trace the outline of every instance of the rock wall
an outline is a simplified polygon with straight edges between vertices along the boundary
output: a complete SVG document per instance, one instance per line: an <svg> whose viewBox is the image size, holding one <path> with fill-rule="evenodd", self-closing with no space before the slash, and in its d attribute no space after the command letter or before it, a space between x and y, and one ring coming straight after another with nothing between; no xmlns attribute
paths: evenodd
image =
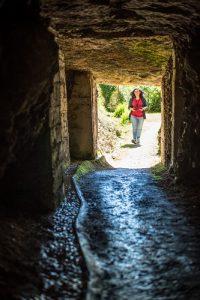
<svg viewBox="0 0 200 300"><path fill-rule="evenodd" d="M97 108L96 93L96 89L94 81L90 72L84 71L67 71L67 82L68 104L68 112L69 134L70 156L75 159L93 159L96 157L97 141Z"/></svg>
<svg viewBox="0 0 200 300"><path fill-rule="evenodd" d="M162 80L162 91L161 112L162 119L161 136L161 161L165 164L163 165L169 166L171 162L171 145L172 123L172 88L173 66L173 62L172 57L170 57Z"/></svg>
<svg viewBox="0 0 200 300"><path fill-rule="evenodd" d="M10 1L5 1L1 4L0 17L0 95L1 99L0 122L0 134L1 138L0 157L0 177L1 203L6 206L15 207L20 207L24 209L47 209L53 207L52 183L53 185L52 170L51 151L50 144L49 113L50 99L53 87L53 78L59 68L58 59L58 48L55 42L52 34L48 32L47 25L40 19L38 10L33 1L19 1L18 5Z"/></svg>
<svg viewBox="0 0 200 300"><path fill-rule="evenodd" d="M178 40L174 41L174 53L173 58L170 58L162 83L162 92L163 96L162 103L162 129L161 134L162 144L162 160L171 170L174 174L174 178L175 182L179 181L187 183L193 183L197 181L200 168L200 106L199 102L200 86L200 65L199 61L200 46L198 41L199 37L196 34L179 41Z"/></svg>
<svg viewBox="0 0 200 300"><path fill-rule="evenodd" d="M59 72L55 75L54 80L54 87L51 99L51 103L49 117L50 117L49 121L51 140L50 148L51 146L52 164L53 190L53 195L55 206L58 201L64 199L65 187L65 178L64 174L70 162L69 149L68 121L67 120L67 102L66 91L65 68L64 57L60 50L59 55Z"/></svg>
<svg viewBox="0 0 200 300"><path fill-rule="evenodd" d="M195 34L190 36L186 45L178 45L176 52L176 56L181 59L182 64L180 66L179 82L178 85L182 92L182 104L183 108L180 114L181 121L180 129L178 133L178 138L176 142L178 147L174 162L174 169L177 179L192 183L198 180L200 168L200 103L199 99L200 91L200 46L199 42L200 36L196 31Z"/></svg>

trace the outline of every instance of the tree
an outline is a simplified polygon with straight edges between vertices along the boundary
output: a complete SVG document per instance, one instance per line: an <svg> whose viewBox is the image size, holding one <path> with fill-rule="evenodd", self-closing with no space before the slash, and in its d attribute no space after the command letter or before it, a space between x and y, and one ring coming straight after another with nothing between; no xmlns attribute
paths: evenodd
<svg viewBox="0 0 200 300"><path fill-rule="evenodd" d="M144 93L144 95L148 103L148 112L160 112L161 110L161 93L160 88L153 86L140 86L141 89Z"/></svg>
<svg viewBox="0 0 200 300"><path fill-rule="evenodd" d="M113 85L109 85L101 84L99 85L101 90L102 96L103 96L105 100L104 105L107 110L109 110L109 104L112 94L117 88L117 86Z"/></svg>

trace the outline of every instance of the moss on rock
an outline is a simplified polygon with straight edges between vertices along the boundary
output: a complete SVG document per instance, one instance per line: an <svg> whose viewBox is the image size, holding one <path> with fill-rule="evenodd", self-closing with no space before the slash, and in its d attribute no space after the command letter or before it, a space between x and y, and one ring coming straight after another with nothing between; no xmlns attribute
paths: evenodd
<svg viewBox="0 0 200 300"><path fill-rule="evenodd" d="M100 158L93 160L89 161L87 160L82 162L77 169L75 175L73 176L76 181L77 181L83 176L91 172L93 172L97 170L107 169L109 168L113 168L106 160L104 156L101 156Z"/></svg>
<svg viewBox="0 0 200 300"><path fill-rule="evenodd" d="M162 46L166 43L166 39L165 37L156 37L158 38L148 39L142 39L134 40L130 49L131 54L135 56L137 59L147 63L158 68L162 68L165 67L169 57L169 50L167 50L169 47L169 40L167 43L168 44L166 48Z"/></svg>

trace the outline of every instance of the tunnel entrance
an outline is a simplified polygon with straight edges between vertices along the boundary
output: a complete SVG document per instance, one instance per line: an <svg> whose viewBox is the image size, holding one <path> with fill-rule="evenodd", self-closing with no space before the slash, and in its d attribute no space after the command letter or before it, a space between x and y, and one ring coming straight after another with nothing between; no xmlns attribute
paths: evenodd
<svg viewBox="0 0 200 300"><path fill-rule="evenodd" d="M64 40L58 39L60 45L65 58L66 76L68 111L69 139L70 155L71 159L93 159L98 155L97 138L98 127L97 124L98 120L97 105L97 86L100 84L133 85L161 85L162 79L173 48L171 39L166 36L153 36L155 37L119 38L108 39L80 38L72 38ZM162 149L162 153L164 153L165 146L163 141ZM164 87L161 94L166 94ZM164 134L162 134L162 140L165 140ZM165 95L166 99L168 99L170 95Z"/></svg>

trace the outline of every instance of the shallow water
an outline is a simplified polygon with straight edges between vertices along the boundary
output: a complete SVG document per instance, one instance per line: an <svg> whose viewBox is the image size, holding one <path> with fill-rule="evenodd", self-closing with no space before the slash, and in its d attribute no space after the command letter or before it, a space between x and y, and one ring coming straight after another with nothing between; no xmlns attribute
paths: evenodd
<svg viewBox="0 0 200 300"><path fill-rule="evenodd" d="M88 300L104 299L115 300L145 300L200 299L200 263L199 259L200 247L200 230L199 211L193 212L192 218L188 213L185 204L181 204L182 198L169 196L167 192L156 186L148 170L114 169L116 170L98 171L85 176L79 181L79 187L85 202L79 215L77 223L78 234L90 274L87 295Z"/></svg>

